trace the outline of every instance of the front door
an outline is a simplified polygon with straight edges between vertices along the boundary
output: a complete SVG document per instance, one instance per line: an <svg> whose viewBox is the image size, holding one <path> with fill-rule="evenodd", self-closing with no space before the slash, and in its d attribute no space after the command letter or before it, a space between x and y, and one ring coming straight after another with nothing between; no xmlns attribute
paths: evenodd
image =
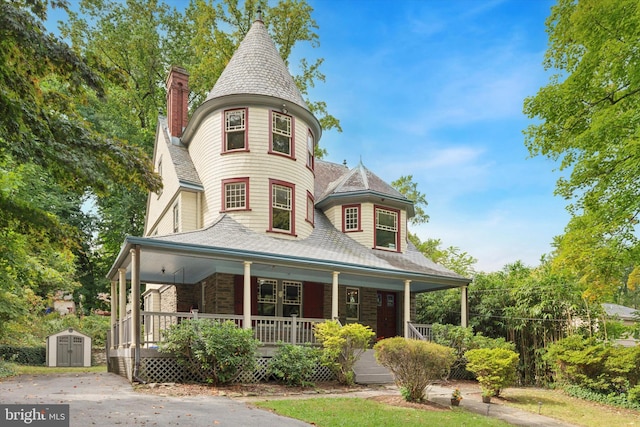
<svg viewBox="0 0 640 427"><path fill-rule="evenodd" d="M377 335L378 339L393 337L397 335L397 312L396 308L397 300L397 295L395 292L381 291L377 291Z"/></svg>

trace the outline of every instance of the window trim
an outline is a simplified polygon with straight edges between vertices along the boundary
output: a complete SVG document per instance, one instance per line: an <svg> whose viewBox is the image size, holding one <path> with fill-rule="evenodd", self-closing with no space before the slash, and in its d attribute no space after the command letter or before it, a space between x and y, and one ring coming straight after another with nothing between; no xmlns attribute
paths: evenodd
<svg viewBox="0 0 640 427"><path fill-rule="evenodd" d="M350 204L342 206L342 229L343 233L362 232L362 211L361 204ZM350 208L357 208L357 228L353 229L348 229L347 227L346 214L346 210Z"/></svg>
<svg viewBox="0 0 640 427"><path fill-rule="evenodd" d="M274 110L269 110L269 149L267 153L288 158L295 160L295 118L291 115L282 113ZM290 130L291 134L289 137L289 143L290 153L288 154L273 150L273 133L274 135L273 123L275 115L278 115L290 118L291 123Z"/></svg>
<svg viewBox="0 0 640 427"><path fill-rule="evenodd" d="M361 297L360 288L354 287L346 287L345 298L345 318L348 320L356 320L356 321L360 319L360 303ZM356 313L357 317L349 317L349 305L356 305ZM354 302L349 302L350 291L355 291L358 299Z"/></svg>
<svg viewBox="0 0 640 427"><path fill-rule="evenodd" d="M251 210L250 205L250 196L249 177L240 177L238 178L234 178L226 179L222 180L221 187L221 208L220 212L228 212L249 211ZM240 208L227 208L227 199L226 186L229 184L235 184L238 183L245 183L245 206Z"/></svg>
<svg viewBox="0 0 640 427"><path fill-rule="evenodd" d="M315 169L315 150L316 144L315 137L312 132L311 129L308 129L307 136L307 164L306 166L312 171L316 170ZM310 138L312 141L312 147L309 147L309 142Z"/></svg>
<svg viewBox="0 0 640 427"><path fill-rule="evenodd" d="M306 221L309 222L313 227L315 224L315 201L313 196L308 190L307 193L307 204Z"/></svg>
<svg viewBox="0 0 640 427"><path fill-rule="evenodd" d="M397 209L392 208L385 206L378 205L374 205L374 216L373 220L374 224L374 248L377 249L390 251L397 252L401 252L400 241L401 243L401 232L402 228L401 221L401 211ZM396 214L396 237L395 248L391 248L382 246L378 246L377 237L378 224L377 217L377 210L382 210L394 213Z"/></svg>
<svg viewBox="0 0 640 427"><path fill-rule="evenodd" d="M296 210L295 197L295 184L284 181L273 179L269 179L269 227L267 231L270 232L296 236L295 227ZM289 231L273 228L273 190L274 186L288 187L291 191L290 223L291 226Z"/></svg>
<svg viewBox="0 0 640 427"><path fill-rule="evenodd" d="M180 213L179 204L177 201L173 206L172 210L173 212L173 233L178 233L180 229Z"/></svg>
<svg viewBox="0 0 640 427"><path fill-rule="evenodd" d="M228 153L245 152L249 151L249 140L248 136L249 128L249 109L246 107L242 107L238 108L232 108L224 110L221 115L221 123L222 139L221 143L222 145L221 150L222 154ZM233 111L244 111L244 147L239 149L227 149L227 132L226 121L227 113Z"/></svg>

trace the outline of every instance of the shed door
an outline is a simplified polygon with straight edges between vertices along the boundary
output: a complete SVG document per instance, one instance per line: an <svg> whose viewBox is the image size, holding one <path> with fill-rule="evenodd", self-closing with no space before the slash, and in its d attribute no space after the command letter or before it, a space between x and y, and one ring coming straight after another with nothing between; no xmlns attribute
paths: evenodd
<svg viewBox="0 0 640 427"><path fill-rule="evenodd" d="M82 337L68 335L66 336L61 336L57 337L57 362L56 366L67 366L71 367L76 366L83 366L84 362L84 338Z"/></svg>

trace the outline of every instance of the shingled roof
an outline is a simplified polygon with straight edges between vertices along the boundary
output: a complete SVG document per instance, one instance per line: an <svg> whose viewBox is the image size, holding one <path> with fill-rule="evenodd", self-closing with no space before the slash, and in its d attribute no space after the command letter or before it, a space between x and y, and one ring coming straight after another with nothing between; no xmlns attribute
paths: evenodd
<svg viewBox="0 0 640 427"><path fill-rule="evenodd" d="M299 240L285 240L252 231L225 214L221 215L211 226L205 229L162 236L148 237L150 241L156 240L181 244L214 247L244 251L250 253L295 258L302 262L309 260L338 264L365 267L412 274L422 274L464 281L463 277L423 256L411 243L405 253L382 251L365 247L336 229L321 211L316 211L316 219L314 231L308 238Z"/></svg>
<svg viewBox="0 0 640 427"><path fill-rule="evenodd" d="M178 178L181 184L189 184L202 187L202 183L187 148L181 144L177 138L175 140L169 135L168 128L167 118L163 116L159 116L159 125L163 132L164 140L168 147L168 150Z"/></svg>
<svg viewBox="0 0 640 427"><path fill-rule="evenodd" d="M270 96L279 98L284 101L294 103L308 110L307 105L279 53L264 24L261 20L256 20L208 95L207 100L228 95L245 94L253 94Z"/></svg>

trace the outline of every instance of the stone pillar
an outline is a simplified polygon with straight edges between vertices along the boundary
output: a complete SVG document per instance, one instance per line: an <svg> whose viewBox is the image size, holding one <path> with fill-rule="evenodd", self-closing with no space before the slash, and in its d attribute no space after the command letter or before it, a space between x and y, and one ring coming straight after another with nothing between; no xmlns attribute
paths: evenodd
<svg viewBox="0 0 640 427"><path fill-rule="evenodd" d="M334 320L338 319L339 315L338 314L338 280L339 272L334 271L332 277L332 284L331 303L332 301L331 308L332 306L331 313L331 319Z"/></svg>
<svg viewBox="0 0 640 427"><path fill-rule="evenodd" d="M118 343L120 348L124 348L124 339L125 335L124 320L126 316L126 268L118 268L119 276L119 316Z"/></svg>
<svg viewBox="0 0 640 427"><path fill-rule="evenodd" d="M118 296L117 287L117 281L112 279L111 284L110 311L110 329L109 333L111 338L111 346L113 349L116 345L115 338L115 326L117 323Z"/></svg>
<svg viewBox="0 0 640 427"><path fill-rule="evenodd" d="M404 311L403 316L404 322L404 337L407 338L409 337L409 323L411 320L410 314L411 312L410 307L411 309L410 300L410 286L411 280L404 280Z"/></svg>
<svg viewBox="0 0 640 427"><path fill-rule="evenodd" d="M139 346L141 324L140 307L140 249L136 246L135 248L130 250L131 258L131 318L131 346L135 348Z"/></svg>
<svg viewBox="0 0 640 427"><path fill-rule="evenodd" d="M244 261L244 271L243 294L243 329L251 329L251 265L252 263L248 261Z"/></svg>
<svg viewBox="0 0 640 427"><path fill-rule="evenodd" d="M461 326L466 327L468 327L468 286L465 286L461 288Z"/></svg>

